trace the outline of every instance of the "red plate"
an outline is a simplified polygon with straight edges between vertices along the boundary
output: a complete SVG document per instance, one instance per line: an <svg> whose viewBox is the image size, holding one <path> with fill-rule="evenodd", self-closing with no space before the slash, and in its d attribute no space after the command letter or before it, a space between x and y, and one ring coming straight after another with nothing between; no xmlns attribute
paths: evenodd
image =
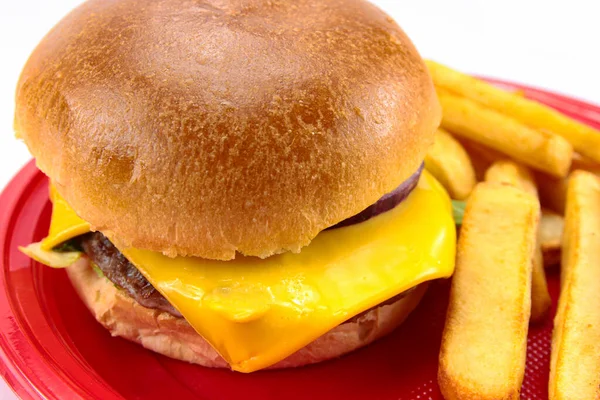
<svg viewBox="0 0 600 400"><path fill-rule="evenodd" d="M339 359L314 366L290 370L260 372L249 375L194 366L158 355L120 338L112 338L93 318L76 295L63 271L49 268L32 261L18 251L17 246L40 240L47 232L51 208L48 198L46 177L30 162L11 182L0 197L0 248L2 273L0 279L0 371L12 388L23 398L67 399L79 397L102 400L128 398L161 399L167 398L226 399L307 399L442 399L436 383L437 359L448 294L448 282L435 282L420 306L398 330L390 336L366 348ZM549 318L544 325L530 328L527 369L522 391L522 399L546 399L552 322ZM539 100L595 127L600 129L600 108L566 97L527 87L494 81L503 87L523 89L528 97ZM556 303L558 289L558 270L551 270L548 277L551 294Z"/></svg>

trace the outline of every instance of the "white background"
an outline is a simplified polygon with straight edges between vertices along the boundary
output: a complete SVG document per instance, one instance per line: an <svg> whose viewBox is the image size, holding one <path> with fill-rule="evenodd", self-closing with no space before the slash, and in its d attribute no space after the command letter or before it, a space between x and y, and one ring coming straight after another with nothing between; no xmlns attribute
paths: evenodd
<svg viewBox="0 0 600 400"><path fill-rule="evenodd" d="M600 0L590 0L373 0L399 22L425 57L432 58L468 72L503 78L554 90L600 104ZM29 54L40 39L61 17L81 1L75 0L0 0L0 189L29 158L26 147L14 139L12 128L14 90L19 73ZM15 398L0 380L0 399Z"/></svg>

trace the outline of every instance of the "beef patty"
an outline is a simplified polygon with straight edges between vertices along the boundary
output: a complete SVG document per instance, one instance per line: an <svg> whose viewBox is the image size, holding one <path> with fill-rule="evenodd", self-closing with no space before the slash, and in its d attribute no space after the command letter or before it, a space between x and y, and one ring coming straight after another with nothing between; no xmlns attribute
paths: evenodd
<svg viewBox="0 0 600 400"><path fill-rule="evenodd" d="M108 279L118 287L123 290L138 303L147 308L156 309L167 312L177 317L182 316L152 285L140 272L132 263L128 261L122 253L100 232L94 232L81 236L79 239L80 246L93 263L97 266Z"/></svg>
<svg viewBox="0 0 600 400"><path fill-rule="evenodd" d="M111 282L124 291L137 302L146 308L156 309L167 312L176 317L182 317L181 313L172 306L152 285L140 272L132 263L128 261L118 249L101 232L93 232L79 237L76 241L90 259L103 273ZM391 304L399 300L415 288L412 288L391 298L375 307ZM371 310L367 310L346 321L352 323Z"/></svg>

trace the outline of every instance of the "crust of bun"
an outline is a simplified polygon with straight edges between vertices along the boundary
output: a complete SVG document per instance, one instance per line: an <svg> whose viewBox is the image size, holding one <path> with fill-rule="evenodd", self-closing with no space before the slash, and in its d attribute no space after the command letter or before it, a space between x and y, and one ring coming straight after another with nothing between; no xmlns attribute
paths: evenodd
<svg viewBox="0 0 600 400"><path fill-rule="evenodd" d="M228 368L229 366L201 336L182 318L177 318L167 313L143 307L106 279L97 275L90 266L87 258L83 257L67 269L68 275L77 292L97 320L115 336L119 336L140 344L146 348L173 358L208 367ZM403 322L410 312L416 307L426 290L426 284L422 284L398 301L372 309L351 322L343 323L292 355L269 368L286 368L303 366L335 358L364 346L389 333Z"/></svg>
<svg viewBox="0 0 600 400"><path fill-rule="evenodd" d="M323 230L363 210L409 177L423 161L441 114L431 79L419 54L405 33L381 10L364 0L233 0L200 2L181 0L90 0L65 17L41 42L25 66L17 88L15 129L37 160L37 164L79 216L110 237L120 247L132 246L170 254L227 260L241 254L263 257L285 251L298 251Z"/></svg>

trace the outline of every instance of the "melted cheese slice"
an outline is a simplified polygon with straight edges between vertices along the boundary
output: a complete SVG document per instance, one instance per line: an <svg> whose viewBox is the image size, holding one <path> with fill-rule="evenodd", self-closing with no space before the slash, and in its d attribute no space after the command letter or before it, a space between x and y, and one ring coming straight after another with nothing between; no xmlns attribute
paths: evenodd
<svg viewBox="0 0 600 400"><path fill-rule="evenodd" d="M77 236L90 232L90 224L78 217L76 213L58 193L52 185L50 185L50 199L53 205L52 216L48 235L40 244L41 250L50 251L55 247L68 240Z"/></svg>
<svg viewBox="0 0 600 400"><path fill-rule="evenodd" d="M359 224L322 232L298 254L286 253L263 259L240 256L231 261L215 261L191 257L170 258L159 253L141 249L125 248L119 249L236 371L252 372L269 366L285 358L351 317L425 281L450 276L454 270L455 247L455 230L449 198L436 180L424 171L418 185L405 201L392 210ZM54 192L52 198L54 205L50 234L42 243L45 249L50 249L63 241L89 230L89 224L78 218L72 209Z"/></svg>

